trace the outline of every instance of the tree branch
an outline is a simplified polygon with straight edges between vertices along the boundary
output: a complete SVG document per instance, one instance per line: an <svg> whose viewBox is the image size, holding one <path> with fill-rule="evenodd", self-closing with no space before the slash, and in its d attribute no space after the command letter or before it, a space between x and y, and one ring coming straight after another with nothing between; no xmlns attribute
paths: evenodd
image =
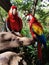
<svg viewBox="0 0 49 65"><path fill-rule="evenodd" d="M32 10L32 15L34 16L35 15L36 7L38 0L34 0L34 4Z"/></svg>
<svg viewBox="0 0 49 65"><path fill-rule="evenodd" d="M30 45L34 43L34 40L31 38L23 37L19 37L14 35L9 32L0 32L0 51L8 49L14 48L22 46L26 46Z"/></svg>

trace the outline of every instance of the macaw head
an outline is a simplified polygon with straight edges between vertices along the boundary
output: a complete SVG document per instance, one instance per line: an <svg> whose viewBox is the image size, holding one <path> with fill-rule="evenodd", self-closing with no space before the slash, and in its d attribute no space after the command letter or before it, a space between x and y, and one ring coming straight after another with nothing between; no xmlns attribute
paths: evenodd
<svg viewBox="0 0 49 65"><path fill-rule="evenodd" d="M26 17L27 21L30 21L31 20L33 16L30 14L29 13Z"/></svg>
<svg viewBox="0 0 49 65"><path fill-rule="evenodd" d="M17 7L13 5L12 5L9 11L9 15L10 14L14 15L17 14Z"/></svg>
<svg viewBox="0 0 49 65"><path fill-rule="evenodd" d="M31 14L30 14L26 16L27 21L33 20L31 21L36 22L37 22L37 21L36 17Z"/></svg>

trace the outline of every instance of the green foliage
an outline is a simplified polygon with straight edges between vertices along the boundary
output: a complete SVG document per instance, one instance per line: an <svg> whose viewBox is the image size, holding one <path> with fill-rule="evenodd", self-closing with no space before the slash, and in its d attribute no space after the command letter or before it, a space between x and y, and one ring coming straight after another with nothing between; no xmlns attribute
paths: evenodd
<svg viewBox="0 0 49 65"><path fill-rule="evenodd" d="M1 6L0 8L0 20L2 23L3 21L4 23L3 18L5 19L7 15L7 13Z"/></svg>
<svg viewBox="0 0 49 65"><path fill-rule="evenodd" d="M33 5L33 0L13 0L15 1L11 0L12 4L16 5L20 8L18 9L25 10L30 10L32 5Z"/></svg>
<svg viewBox="0 0 49 65"><path fill-rule="evenodd" d="M48 63L44 65L49 65L49 63Z"/></svg>
<svg viewBox="0 0 49 65"><path fill-rule="evenodd" d="M44 49L42 50L43 52L43 59L45 63L45 65L48 65L49 63L49 45L47 45L47 49L42 48Z"/></svg>
<svg viewBox="0 0 49 65"><path fill-rule="evenodd" d="M27 28L24 27L21 32L22 35L27 37L31 37L30 31L28 27L26 25Z"/></svg>

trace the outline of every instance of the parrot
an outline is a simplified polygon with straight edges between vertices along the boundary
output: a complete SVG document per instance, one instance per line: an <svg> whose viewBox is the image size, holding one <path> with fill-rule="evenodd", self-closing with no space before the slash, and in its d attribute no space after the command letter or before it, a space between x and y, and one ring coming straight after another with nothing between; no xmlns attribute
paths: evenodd
<svg viewBox="0 0 49 65"><path fill-rule="evenodd" d="M45 37L43 28L41 24L37 19L36 17L31 14L28 14L27 17L27 19L29 23L30 31L32 36L34 40L37 40L38 44L37 43L38 51L38 57L41 61L42 59L42 51L41 47L42 43L45 49L46 47L46 37Z"/></svg>
<svg viewBox="0 0 49 65"><path fill-rule="evenodd" d="M7 26L11 31L20 32L21 32L23 26L22 21L22 19L18 16L17 7L17 6L12 5L8 13L8 17L6 18Z"/></svg>
<svg viewBox="0 0 49 65"><path fill-rule="evenodd" d="M33 38L37 38L39 42L40 41L44 46L45 49L46 47L46 36L45 38L43 27L40 22L37 22L39 21L35 18L37 17L35 17L31 14L28 14L27 17L29 21L29 24L31 34ZM29 20L29 19L30 19L31 20Z"/></svg>

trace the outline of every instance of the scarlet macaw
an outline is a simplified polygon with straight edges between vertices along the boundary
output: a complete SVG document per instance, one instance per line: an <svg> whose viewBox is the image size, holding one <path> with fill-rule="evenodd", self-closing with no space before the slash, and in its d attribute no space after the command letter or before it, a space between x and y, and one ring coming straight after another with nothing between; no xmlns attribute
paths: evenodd
<svg viewBox="0 0 49 65"><path fill-rule="evenodd" d="M7 24L7 26L11 31L20 32L21 31L23 26L21 18L18 16L17 7L13 5L12 5L8 13L8 16L6 20Z"/></svg>
<svg viewBox="0 0 49 65"><path fill-rule="evenodd" d="M35 17L30 14L27 15L27 20L29 20L30 31L32 36L34 40L37 39L38 41L38 57L41 61L42 59L42 51L41 46L43 43L45 49L46 47L46 39L43 32L43 28L41 24L39 23L41 22L37 22L39 21L35 18L37 17Z"/></svg>

